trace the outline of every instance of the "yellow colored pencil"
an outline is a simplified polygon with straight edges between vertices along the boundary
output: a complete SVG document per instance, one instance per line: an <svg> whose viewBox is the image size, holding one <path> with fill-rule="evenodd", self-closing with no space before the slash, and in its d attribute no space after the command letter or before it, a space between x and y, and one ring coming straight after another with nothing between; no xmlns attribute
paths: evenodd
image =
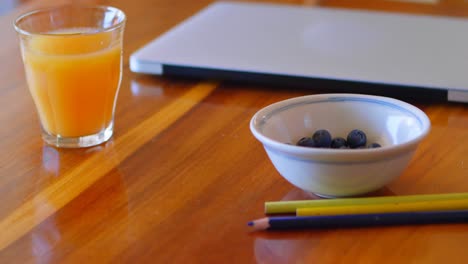
<svg viewBox="0 0 468 264"><path fill-rule="evenodd" d="M443 211L448 210L457 210L468 209L468 199L460 199L458 200L445 200L423 201L412 202L396 203L372 204L349 205L307 208L299 208L295 211L297 216L310 216L333 215L362 214L390 213L409 212Z"/></svg>
<svg viewBox="0 0 468 264"><path fill-rule="evenodd" d="M327 199L306 200L288 201L265 202L265 214L296 213L296 210L300 208L325 207L334 206L354 205L375 204L402 203L425 201L448 200L464 200L468 199L468 193L449 193L445 194L430 194L416 195L394 196L369 197L357 198L349 198Z"/></svg>

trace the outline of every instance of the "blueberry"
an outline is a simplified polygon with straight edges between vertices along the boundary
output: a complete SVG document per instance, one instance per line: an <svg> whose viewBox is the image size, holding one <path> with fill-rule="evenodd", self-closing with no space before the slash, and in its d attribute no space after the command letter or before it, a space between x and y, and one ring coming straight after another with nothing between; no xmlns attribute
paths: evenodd
<svg viewBox="0 0 468 264"><path fill-rule="evenodd" d="M377 148L381 147L381 145L377 143L373 143L369 145L368 148Z"/></svg>
<svg viewBox="0 0 468 264"><path fill-rule="evenodd" d="M347 142L350 148L358 148L366 145L367 141L366 134L362 131L358 129L354 129L348 134L347 138Z"/></svg>
<svg viewBox="0 0 468 264"><path fill-rule="evenodd" d="M306 147L314 147L316 146L314 140L310 137L304 137L302 138L298 141L296 145Z"/></svg>
<svg viewBox="0 0 468 264"><path fill-rule="evenodd" d="M333 138L331 142L331 148L337 148L335 149L343 148L347 148L347 143L345 139L341 137L335 137L337 138Z"/></svg>
<svg viewBox="0 0 468 264"><path fill-rule="evenodd" d="M312 135L312 139L314 140L316 147L323 148L328 148L331 146L331 142L332 140L331 135L328 130L321 129L319 130L318 130Z"/></svg>

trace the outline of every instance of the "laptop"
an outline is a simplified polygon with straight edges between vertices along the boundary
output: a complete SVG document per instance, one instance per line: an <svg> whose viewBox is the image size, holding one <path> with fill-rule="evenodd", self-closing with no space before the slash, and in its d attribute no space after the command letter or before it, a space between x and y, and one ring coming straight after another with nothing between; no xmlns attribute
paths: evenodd
<svg viewBox="0 0 468 264"><path fill-rule="evenodd" d="M440 93L450 101L468 102L468 23L467 19L333 8L315 7L301 7L292 5L232 2L215 2L130 55L130 70L137 73L161 75L174 75L246 81L256 81L275 84L312 86L317 84L331 83L342 88L368 86L371 91L383 87L402 90L408 94L436 92Z"/></svg>

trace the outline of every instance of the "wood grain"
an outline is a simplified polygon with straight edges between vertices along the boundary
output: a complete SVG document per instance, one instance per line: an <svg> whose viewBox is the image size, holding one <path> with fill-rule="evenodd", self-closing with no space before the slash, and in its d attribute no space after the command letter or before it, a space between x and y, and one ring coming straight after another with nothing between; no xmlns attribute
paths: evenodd
<svg viewBox="0 0 468 264"><path fill-rule="evenodd" d="M330 91L320 85L301 88L142 75L131 73L128 67L129 54L212 2L184 0L88 0L76 1L31 0L18 2L0 16L0 106L0 194L0 263L197 263L467 263L468 257L464 243L468 238L468 225L461 224L324 230L296 232L248 232L246 222L263 216L263 203L268 200L318 199L292 186L277 173L262 147L249 132L249 121L254 113L268 104L291 97ZM21 13L37 8L71 2L113 5L123 9L128 17L124 46L124 74L116 109L115 134L107 144L85 149L58 149L45 145L40 138L39 123L32 100L28 92L17 41L11 22ZM410 94L402 99L419 107L429 115L432 125L431 132L418 149L410 165L398 179L371 195L394 195L451 192L468 192L468 109L466 104L448 103L442 100L420 99ZM309 6L314 5L460 17L468 17L468 2L459 0L441 0L434 4L420 4L406 1L362 0L307 0L259 1Z"/></svg>
<svg viewBox="0 0 468 264"><path fill-rule="evenodd" d="M140 124L129 131L124 135L113 142L112 148L109 147L85 160L75 167L69 172L61 176L59 180L48 186L42 190L32 199L25 202L8 216L0 222L0 229L5 230L0 239L0 250L4 249L9 244L17 239L72 200L96 181L125 159L152 138L178 120L184 114L206 97L209 93L215 89L217 83L200 83L184 94L169 105L161 109L148 119L142 120ZM112 159L109 159L109 151L112 152ZM84 174L86 177L79 177ZM36 217L27 217L32 215Z"/></svg>

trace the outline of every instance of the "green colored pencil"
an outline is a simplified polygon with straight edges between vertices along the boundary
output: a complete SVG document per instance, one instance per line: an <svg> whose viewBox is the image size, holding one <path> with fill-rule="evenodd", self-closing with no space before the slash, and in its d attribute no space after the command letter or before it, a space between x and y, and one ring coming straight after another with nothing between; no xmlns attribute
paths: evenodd
<svg viewBox="0 0 468 264"><path fill-rule="evenodd" d="M265 202L265 214L296 213L296 209L301 208L307 208L331 206L358 205L374 204L397 203L443 200L451 200L468 199L468 192L466 193L458 193L436 194L409 195L401 196L388 196L374 197L352 198L323 199L311 200L283 201L275 201Z"/></svg>

